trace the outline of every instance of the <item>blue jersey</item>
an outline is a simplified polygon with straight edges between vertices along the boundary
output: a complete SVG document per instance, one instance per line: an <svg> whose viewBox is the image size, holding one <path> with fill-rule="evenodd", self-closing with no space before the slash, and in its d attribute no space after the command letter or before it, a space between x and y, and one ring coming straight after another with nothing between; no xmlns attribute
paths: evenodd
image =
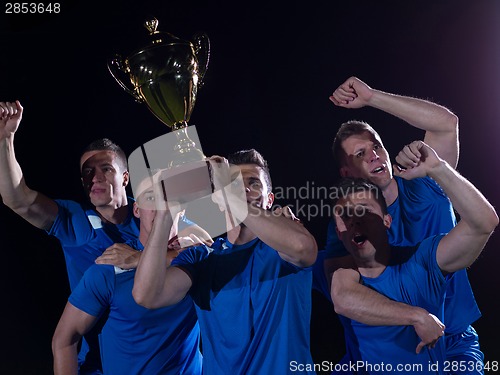
<svg viewBox="0 0 500 375"><path fill-rule="evenodd" d="M446 289L446 280L437 264L436 255L437 246L443 235L426 238L418 247L392 249L390 264L386 268L377 278L362 277L363 284L386 296L392 300L423 308L443 320L444 297ZM444 340L439 340L434 349L423 348L419 355L414 352L420 340L412 326L370 326L352 320L352 328L358 341L360 357L352 357L353 362L362 361L367 365L362 369L371 374L402 372L424 374L443 374L443 363L446 357Z"/></svg>
<svg viewBox="0 0 500 375"><path fill-rule="evenodd" d="M69 298L69 302L79 309L95 317L100 317L109 310L109 315L100 335L100 347L104 374L153 374L158 375L162 374L177 375L181 374L198 375L202 374L202 358L199 348L199 328L192 299L188 296L175 305L157 309L147 309L135 303L132 294L135 270L123 271L109 265L93 265L87 271Z"/></svg>
<svg viewBox="0 0 500 375"><path fill-rule="evenodd" d="M108 247L115 243L126 243L138 238L139 234L139 220L133 216L133 199L128 197L128 214L126 220L121 224L116 225L102 222L99 215L90 204L83 204L68 200L56 200L58 207L58 214L48 234L56 237L59 241L63 250L65 259L70 288L72 290L76 287L85 272ZM97 335L103 322L102 320L95 328L86 335L82 341L82 347L79 353L79 359L80 371L86 374L101 374L101 368Z"/></svg>
<svg viewBox="0 0 500 375"><path fill-rule="evenodd" d="M242 245L233 245L226 240L218 239L211 248L200 246L185 250L173 261L172 266L176 266L188 273L192 280L193 284L189 292L195 303L201 330L204 359L204 375L249 375L298 373L297 369L308 367L302 374L314 374L312 358L310 352L310 324L312 275L311 268L301 268L284 261L276 251L258 239Z"/></svg>
<svg viewBox="0 0 500 375"><path fill-rule="evenodd" d="M389 243L393 246L413 246L429 236L449 232L456 224L456 218L451 203L438 184L429 177L407 180L395 176L398 187L398 197L388 208L388 212L393 218L391 227L388 231ZM468 278L466 270L460 270L450 275L447 279L447 287L444 322L446 326L446 334L453 334L464 332L468 326L478 319L481 315L473 294ZM331 257L347 255L347 252L338 238L335 229L335 223L333 219L329 224L326 251L327 257ZM315 272L320 272L319 265L315 268Z"/></svg>
<svg viewBox="0 0 500 375"><path fill-rule="evenodd" d="M139 219L135 218L132 212L134 199L129 198L128 205L129 212L125 221L121 224L111 224L102 222L99 215L92 206L79 203L69 200L56 200L58 207L58 214L51 228L48 233L58 239L62 247L65 257L69 282L71 290L75 288L84 273L107 248L115 243L125 243L139 237Z"/></svg>
<svg viewBox="0 0 500 375"><path fill-rule="evenodd" d="M317 258L313 267L313 276L312 287L318 291L323 295L332 303L331 295L331 291L330 287L324 267L325 260L328 254L326 250L318 250Z"/></svg>

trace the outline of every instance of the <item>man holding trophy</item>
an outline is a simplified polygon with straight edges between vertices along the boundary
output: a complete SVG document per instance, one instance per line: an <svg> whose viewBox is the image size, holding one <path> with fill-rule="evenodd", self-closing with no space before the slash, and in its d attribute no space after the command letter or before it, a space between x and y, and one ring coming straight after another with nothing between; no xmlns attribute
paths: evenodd
<svg viewBox="0 0 500 375"><path fill-rule="evenodd" d="M139 262L134 282L133 295L138 304L154 309L175 304L187 296L193 297L200 325L204 357L203 362L204 374L252 375L300 372L314 375L313 363L310 351L310 332L312 267L317 255L317 242L303 225L282 214L270 211L274 198L268 166L260 153L253 149L240 151L225 158L215 157L210 159L215 192L211 197L225 213L227 220L227 235L217 240L211 247L199 246L184 250L167 269L162 261L167 253L169 210L158 211L152 232ZM156 183L156 202L164 205L162 184Z"/></svg>

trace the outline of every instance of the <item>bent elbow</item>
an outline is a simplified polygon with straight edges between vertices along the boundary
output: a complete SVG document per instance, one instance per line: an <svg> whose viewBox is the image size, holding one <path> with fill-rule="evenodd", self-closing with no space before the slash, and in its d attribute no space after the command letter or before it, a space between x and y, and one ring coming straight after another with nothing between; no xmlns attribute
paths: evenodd
<svg viewBox="0 0 500 375"><path fill-rule="evenodd" d="M299 255L301 265L304 267L309 267L313 265L316 261L318 252L318 248L315 240L312 236L308 236L303 239L298 246L297 251Z"/></svg>
<svg viewBox="0 0 500 375"><path fill-rule="evenodd" d="M83 336L76 332L66 332L58 327L56 327L55 331L52 337L51 346L52 352L54 356L68 348L74 347L75 348L77 347L82 337Z"/></svg>
<svg viewBox="0 0 500 375"><path fill-rule="evenodd" d="M484 233L490 235L493 233L499 224L499 218L496 212L492 207L489 214L485 216L481 222L483 229Z"/></svg>
<svg viewBox="0 0 500 375"><path fill-rule="evenodd" d="M154 308L153 304L152 303L152 299L148 297L148 294L144 292L141 288L137 288L134 284L134 286L132 290L132 295L135 302L139 305L146 308L150 309Z"/></svg>
<svg viewBox="0 0 500 375"><path fill-rule="evenodd" d="M334 272L332 276L331 287L330 291L334 309L337 314L349 317L352 312L352 296L353 292L351 288L349 288L350 281L351 279L354 283L357 276L357 272L351 269L347 269L339 268Z"/></svg>
<svg viewBox="0 0 500 375"><path fill-rule="evenodd" d="M449 114L449 118L448 122L449 124L450 130L454 130L458 133L459 124L459 120L458 116L453 113L450 110Z"/></svg>
<svg viewBox="0 0 500 375"><path fill-rule="evenodd" d="M348 314L348 310L347 306L344 302L344 300L340 294L333 288L332 287L331 298L332 296L332 301L335 313L339 315L347 316Z"/></svg>
<svg viewBox="0 0 500 375"><path fill-rule="evenodd" d="M492 227L491 232L493 232L499 224L499 218L495 210L493 210L492 213L491 223Z"/></svg>
<svg viewBox="0 0 500 375"><path fill-rule="evenodd" d="M341 287L340 289L335 282L335 273L334 273L332 278L331 291L331 296L335 312L340 315L344 315L346 311L346 308L343 302Z"/></svg>
<svg viewBox="0 0 500 375"><path fill-rule="evenodd" d="M60 346L60 342L59 337L56 331L52 337L51 346L51 348L54 356Z"/></svg>

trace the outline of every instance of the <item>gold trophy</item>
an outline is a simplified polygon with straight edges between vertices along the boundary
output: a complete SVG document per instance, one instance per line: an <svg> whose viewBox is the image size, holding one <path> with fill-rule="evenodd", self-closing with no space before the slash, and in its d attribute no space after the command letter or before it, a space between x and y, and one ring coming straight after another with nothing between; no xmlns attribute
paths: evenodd
<svg viewBox="0 0 500 375"><path fill-rule="evenodd" d="M174 156L170 163L169 168L193 161L203 160L205 156L189 136L187 131L188 123L195 104L198 90L201 84L208 65L210 50L209 38L204 34L198 34L193 37L193 43L181 39L169 33L157 31L158 20L154 18L145 22L145 26L149 33L147 45L134 51L124 59L118 54L108 61L108 69L120 86L138 102L144 103L155 116L172 130L177 138L177 143L174 148Z"/></svg>
<svg viewBox="0 0 500 375"><path fill-rule="evenodd" d="M123 58L118 54L108 61L108 69L119 85L139 103L144 103L155 116L172 130L172 132L146 143L130 155L129 162L133 157L136 171L141 171L135 175L143 175L146 169L150 174L162 170L162 184L165 196L172 200L185 202L213 192L210 177L210 166L201 150L191 137L197 134L194 126L187 126L195 104L198 90L208 66L210 47L209 38L204 34L196 34L193 43L179 38L169 33L157 31L158 20L154 18L145 22L145 27L149 32L147 44L131 53L128 57Z"/></svg>

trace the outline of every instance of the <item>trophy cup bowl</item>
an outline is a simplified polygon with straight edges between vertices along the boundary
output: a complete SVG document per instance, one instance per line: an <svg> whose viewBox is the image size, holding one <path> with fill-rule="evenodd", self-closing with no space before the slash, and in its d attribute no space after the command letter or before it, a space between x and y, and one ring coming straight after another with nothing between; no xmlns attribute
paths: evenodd
<svg viewBox="0 0 500 375"><path fill-rule="evenodd" d="M147 155L142 145L142 155L146 169L164 169L162 185L166 196L177 201L185 201L197 196L211 194L210 167L203 153L189 135L187 130L195 126L187 126L196 101L198 89L201 85L208 65L210 50L209 38L203 32L193 37L194 42L183 40L171 34L157 30L158 21L155 17L145 22L145 26L149 33L147 42L141 47L136 49L125 58L118 54L108 60L108 69L119 85L139 103L144 103L147 107L160 121L171 129L173 134L166 134L166 136L175 138L174 146L168 146L161 156L161 165L149 161L154 155ZM161 145L169 143L160 140Z"/></svg>
<svg viewBox="0 0 500 375"><path fill-rule="evenodd" d="M108 61L108 69L120 86L138 102L144 103L155 116L172 130L177 138L177 143L173 151L173 158L170 163L169 168L193 161L202 160L206 157L188 135L186 128L196 101L198 89L201 85L208 65L210 50L209 38L204 34L198 34L193 37L193 43L179 38L169 33L157 31L158 20L154 18L145 22L145 26L149 33L147 45L137 49L124 59L119 53Z"/></svg>

